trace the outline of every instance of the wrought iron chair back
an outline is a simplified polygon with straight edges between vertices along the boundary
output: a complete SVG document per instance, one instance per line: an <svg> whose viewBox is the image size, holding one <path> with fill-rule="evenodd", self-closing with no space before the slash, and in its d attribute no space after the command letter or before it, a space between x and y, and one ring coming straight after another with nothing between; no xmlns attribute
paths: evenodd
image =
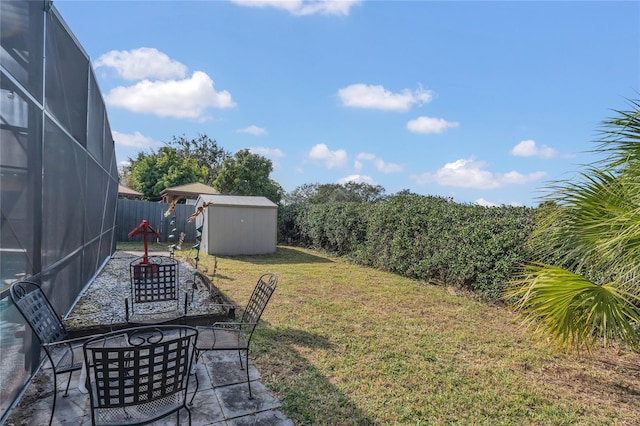
<svg viewBox="0 0 640 426"><path fill-rule="evenodd" d="M109 333L89 340L84 345L84 354L89 385L92 416L92 424L144 424L177 412L177 424L180 424L180 411L186 408L191 425L191 412L186 403L189 380L198 332L195 328L183 326L159 325L138 327Z"/></svg>
<svg viewBox="0 0 640 426"><path fill-rule="evenodd" d="M242 316L241 323L244 324L243 330L247 335L247 343L249 343L256 327L277 285L278 278L276 274L272 273L266 273L259 278L250 298L244 311Z"/></svg>
<svg viewBox="0 0 640 426"><path fill-rule="evenodd" d="M134 324L163 323L184 317L187 313L187 293L179 290L179 262L172 257L156 255L157 256L140 257L133 260L130 264L130 298L125 299L126 322ZM182 292L184 296L184 307L180 304Z"/></svg>
<svg viewBox="0 0 640 426"><path fill-rule="evenodd" d="M27 321L29 325L41 343L45 344L67 339L68 333L64 325L56 313L53 307L43 292L39 284L27 281L22 281L12 284L10 292L13 302L19 311Z"/></svg>
<svg viewBox="0 0 640 426"><path fill-rule="evenodd" d="M240 367L245 370L246 374L249 393L249 398L252 398L251 387L248 364L248 353L251 340L259 320L276 288L278 280L277 274L271 273L265 273L259 278L242 316L240 322L218 322L210 326L197 327L199 334L196 346L196 360L200 357L203 352L212 351L237 350L240 361ZM242 353L245 352L245 361L243 366Z"/></svg>
<svg viewBox="0 0 640 426"><path fill-rule="evenodd" d="M83 337L70 340L67 330L38 283L27 281L19 281L12 284L10 291L12 301L38 339L52 367L53 373L53 385L54 389L52 410L49 425L52 422L56 406L57 391L57 375L69 373L64 396L67 396L71 378L71 372L82 369L82 345L89 337Z"/></svg>

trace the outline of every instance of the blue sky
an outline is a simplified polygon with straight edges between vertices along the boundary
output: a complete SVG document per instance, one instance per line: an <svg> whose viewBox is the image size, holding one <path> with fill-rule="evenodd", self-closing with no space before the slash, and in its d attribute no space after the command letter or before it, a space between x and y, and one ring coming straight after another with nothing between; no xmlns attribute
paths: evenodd
<svg viewBox="0 0 640 426"><path fill-rule="evenodd" d="M231 154L245 147L272 160L275 169L271 176L288 192L305 183L341 183L352 180L384 186L388 195L407 189L414 193L450 197L462 203L535 205L551 180L571 178L582 164L594 160L589 152L602 122L640 94L640 2L400 1L301 1L251 0L221 1L58 1L53 3L91 59L107 108L119 163L143 150L156 149L176 135L192 138L205 133Z"/></svg>

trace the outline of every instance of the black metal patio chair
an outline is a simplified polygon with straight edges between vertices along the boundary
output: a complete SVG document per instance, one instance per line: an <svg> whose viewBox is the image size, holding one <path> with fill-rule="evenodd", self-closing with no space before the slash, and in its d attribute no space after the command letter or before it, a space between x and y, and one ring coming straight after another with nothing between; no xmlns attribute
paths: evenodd
<svg viewBox="0 0 640 426"><path fill-rule="evenodd" d="M249 348L254 331L266 306L277 286L278 278L275 273L266 273L259 278L242 316L240 322L218 322L210 326L197 326L199 333L196 345L196 360L198 360L202 353L208 351L224 351L237 350L240 361L240 367L246 371L247 381L249 392L249 398L252 398L248 364L248 359ZM245 352L245 361L243 366L242 353Z"/></svg>
<svg viewBox="0 0 640 426"><path fill-rule="evenodd" d="M49 424L52 422L56 406L57 388L57 376L64 373L69 375L64 395L66 397L68 393L72 372L81 369L83 362L82 344L91 336L70 339L67 330L44 293L39 284L29 281L19 281L11 284L10 293L12 301L40 342L51 365L53 372L53 404Z"/></svg>
<svg viewBox="0 0 640 426"><path fill-rule="evenodd" d="M125 315L127 323L133 325L142 325L159 324L171 322L186 318L188 303L188 293L179 287L179 265L177 260L167 256L155 255L136 258L130 264L130 297L125 299Z"/></svg>
<svg viewBox="0 0 640 426"><path fill-rule="evenodd" d="M195 343L198 333L195 328L181 325L158 325L137 327L108 333L88 340L84 345L84 356L89 388L92 425L129 425L150 423L175 413L177 417L177 425L185 424L180 422L180 410L186 409L189 417L188 424L191 425L191 412L186 402L190 374L195 351Z"/></svg>

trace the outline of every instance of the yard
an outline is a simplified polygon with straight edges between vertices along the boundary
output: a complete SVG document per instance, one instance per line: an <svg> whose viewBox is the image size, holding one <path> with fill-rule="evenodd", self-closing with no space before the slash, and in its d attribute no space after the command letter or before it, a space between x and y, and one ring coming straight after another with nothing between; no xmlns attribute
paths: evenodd
<svg viewBox="0 0 640 426"><path fill-rule="evenodd" d="M297 424L491 424L636 424L640 414L640 355L620 349L599 349L590 355L557 353L532 339L505 307L486 304L467 295L360 266L310 250L281 246L274 255L218 257L216 274L212 277L214 258L200 253L199 269L205 270L216 286L239 305L244 306L260 273L271 271L279 275L278 287L263 316L263 322L252 344L251 355L262 375L262 382L273 391L282 403L282 411ZM176 255L194 257L185 250ZM167 245L157 243L158 249L165 250Z"/></svg>

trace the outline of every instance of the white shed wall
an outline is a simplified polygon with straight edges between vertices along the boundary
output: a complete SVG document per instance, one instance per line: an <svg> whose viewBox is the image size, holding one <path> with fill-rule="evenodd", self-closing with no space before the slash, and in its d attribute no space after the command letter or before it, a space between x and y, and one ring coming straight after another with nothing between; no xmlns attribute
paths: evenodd
<svg viewBox="0 0 640 426"><path fill-rule="evenodd" d="M276 249L277 233L277 208L253 207L217 206L213 205L206 208L205 225L203 231L202 247L208 254L217 255L248 255L274 253Z"/></svg>

